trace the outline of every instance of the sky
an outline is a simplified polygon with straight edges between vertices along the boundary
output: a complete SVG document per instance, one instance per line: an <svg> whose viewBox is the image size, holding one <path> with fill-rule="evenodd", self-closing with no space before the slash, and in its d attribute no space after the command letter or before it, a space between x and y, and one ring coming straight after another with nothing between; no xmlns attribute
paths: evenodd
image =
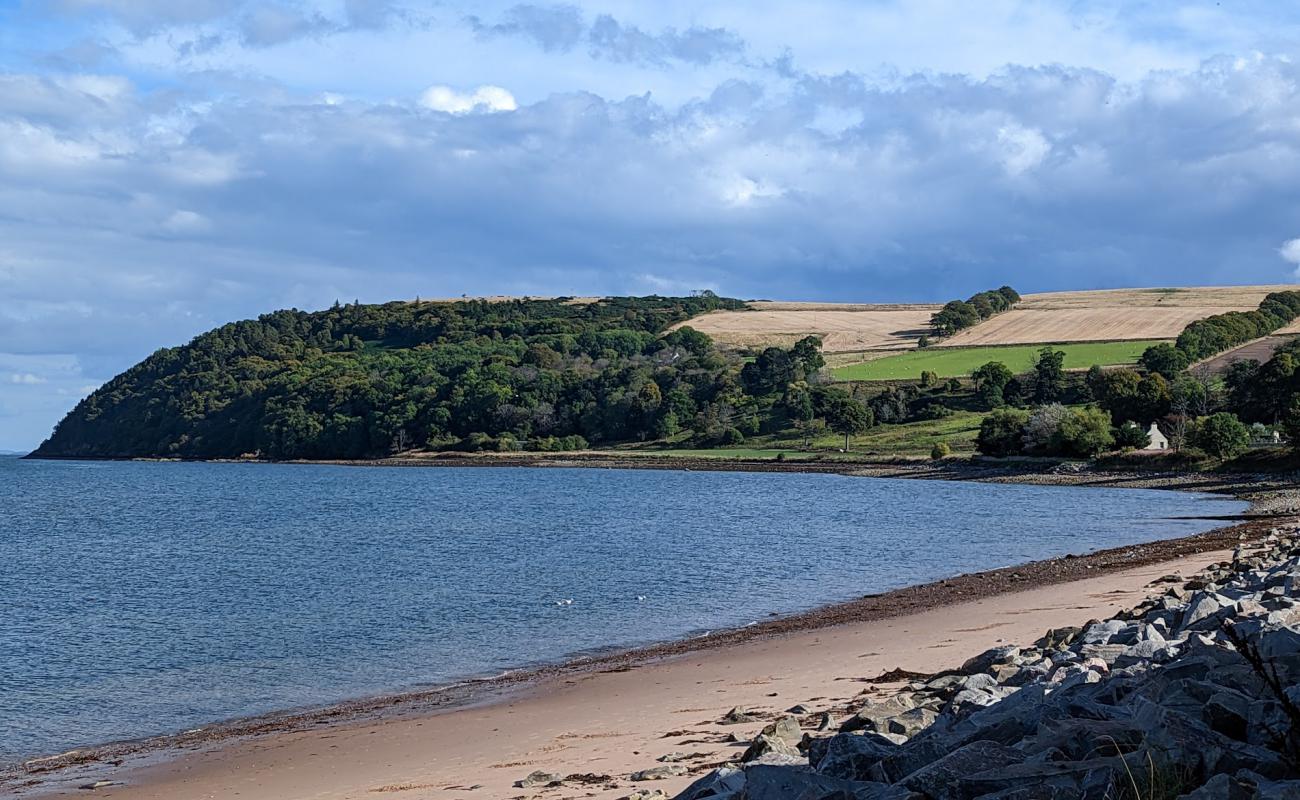
<svg viewBox="0 0 1300 800"><path fill-rule="evenodd" d="M1007 282L1021 290L1294 282L1300 269L1300 6L1268 0L1221 2L878 0L539 3L365 0L0 0L0 449L30 450L82 396L158 348L177 345L216 325L280 308L482 294L670 294L706 288L741 298L941 301Z"/></svg>

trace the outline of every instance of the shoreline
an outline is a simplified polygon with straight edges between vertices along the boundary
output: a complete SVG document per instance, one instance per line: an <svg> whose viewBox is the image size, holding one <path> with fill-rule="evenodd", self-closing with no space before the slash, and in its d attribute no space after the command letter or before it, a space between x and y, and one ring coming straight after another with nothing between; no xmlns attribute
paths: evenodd
<svg viewBox="0 0 1300 800"><path fill-rule="evenodd" d="M1240 476L1224 482L1224 476L1151 475L1073 472L1061 474L1000 469L964 470L958 480L1163 489L1231 494L1252 504L1246 521L1186 537L1059 557L957 576L828 605L742 627L713 631L701 636L572 657L559 662L517 669L492 677L470 678L447 685L360 698L320 707L293 709L216 722L192 731L97 744L0 767L0 789L43 791L47 782L57 783L76 769L102 765L164 763L189 752L297 732L434 715L504 702L549 681L582 679L604 673L621 672L674 659L849 625L882 622L954 606L1090 579L1236 547L1267 535L1272 526L1298 518L1292 484L1274 486ZM868 477L940 479L928 463L925 468L854 464L848 469L804 469L796 462L771 471L831 472ZM617 468L607 462L574 464L548 459L546 466L596 466ZM679 460L672 464L636 465L630 468L683 469ZM736 463L720 459L707 465L718 470L735 470ZM540 466L536 464L503 464L493 461L472 466ZM446 459L435 466L469 466ZM431 466L424 462L391 466ZM368 467L387 464L364 461Z"/></svg>
<svg viewBox="0 0 1300 800"><path fill-rule="evenodd" d="M1111 617L1165 591L1173 573L1186 577L1232 559L1232 550L1212 550L1193 556L1079 578L1060 588L1048 585L872 620L770 636L622 665L550 676L468 705L374 714L364 718L320 720L318 724L91 764L55 775L13 794L26 797L81 796L93 785L94 795L129 800L192 800L239 795L247 800L285 800L292 797L350 800L379 796L421 800L450 797L544 800L577 796L614 800L644 788L673 794L695 778L734 759L760 727L787 713L801 714L802 725L814 725L818 708L828 708L839 721L866 697L884 699L918 676L936 677L958 669L969 656L1006 643L1027 644L1047 631ZM656 783L627 782L634 771L665 768L665 761L685 768ZM551 782L520 786L523 777L539 770L564 779L559 795ZM728 709L744 708L747 724L729 724Z"/></svg>

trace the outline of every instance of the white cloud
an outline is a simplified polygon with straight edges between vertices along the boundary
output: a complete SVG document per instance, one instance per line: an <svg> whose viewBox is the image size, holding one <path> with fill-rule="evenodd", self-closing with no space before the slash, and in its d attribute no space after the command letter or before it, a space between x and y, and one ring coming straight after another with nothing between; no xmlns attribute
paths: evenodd
<svg viewBox="0 0 1300 800"><path fill-rule="evenodd" d="M1285 242L1278 251L1281 257L1288 262L1296 266L1296 274L1300 277L1300 238L1295 238Z"/></svg>
<svg viewBox="0 0 1300 800"><path fill-rule="evenodd" d="M39 385L47 383L47 379L31 373L14 373L10 375L10 383L21 385Z"/></svg>
<svg viewBox="0 0 1300 800"><path fill-rule="evenodd" d="M492 112L515 111L518 107L515 97L504 88L488 85L480 86L472 92L461 93L448 86L436 85L427 89L420 97L420 104L429 109L454 114L467 114L473 112Z"/></svg>
<svg viewBox="0 0 1300 800"><path fill-rule="evenodd" d="M997 133L997 139L1002 148L1001 161L1009 174L1015 176L1038 167L1051 150L1051 145L1039 130L1025 127L1017 124L1010 124L1000 128Z"/></svg>

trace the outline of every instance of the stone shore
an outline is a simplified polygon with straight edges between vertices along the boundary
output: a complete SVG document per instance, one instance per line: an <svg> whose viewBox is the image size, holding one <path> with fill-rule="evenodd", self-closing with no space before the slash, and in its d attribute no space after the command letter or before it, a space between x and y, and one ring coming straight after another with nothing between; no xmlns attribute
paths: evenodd
<svg viewBox="0 0 1300 800"><path fill-rule="evenodd" d="M1300 526L1276 529L1258 545L1189 579L1167 575L1164 593L1113 618L1049 632L1032 644L1002 646L971 658L960 669L937 675L884 675L849 705L825 708L795 707L770 722L733 761L707 773L675 798L681 800L1097 800L1179 798L1300 799ZM645 780L686 772L669 755L665 764L633 777ZM650 788L628 795L633 800L667 800L663 792ZM744 708L734 709L727 717L736 723L756 721Z"/></svg>

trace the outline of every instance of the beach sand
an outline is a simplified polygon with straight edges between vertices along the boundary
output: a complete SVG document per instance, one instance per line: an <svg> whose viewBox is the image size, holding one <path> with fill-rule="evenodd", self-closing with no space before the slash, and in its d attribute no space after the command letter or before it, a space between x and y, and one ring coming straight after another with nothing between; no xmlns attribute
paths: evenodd
<svg viewBox="0 0 1300 800"><path fill-rule="evenodd" d="M953 604L896 617L807 630L592 672L556 676L523 687L493 702L437 713L399 715L378 721L352 721L215 743L151 764L87 764L64 777L69 783L31 787L17 796L89 796L136 800L196 800L200 798L240 798L244 800L493 798L619 798L637 789L661 789L671 795L713 765L739 754L745 745L720 741L730 733L747 740L764 722L725 726L717 721L736 705L760 712L779 712L801 703L815 713L838 706L864 691L881 691L863 680L896 668L927 673L958 667L970 656L1003 643L1029 644L1049 629L1104 618L1164 589L1150 583L1174 571L1186 576L1231 554L1218 550L1064 583ZM659 766L658 757L674 752L703 755L689 761L693 774L652 782L631 783L629 773ZM591 784L572 780L557 788L515 788L512 784L536 769L558 774L596 776ZM100 780L124 782L89 792L76 786Z"/></svg>

